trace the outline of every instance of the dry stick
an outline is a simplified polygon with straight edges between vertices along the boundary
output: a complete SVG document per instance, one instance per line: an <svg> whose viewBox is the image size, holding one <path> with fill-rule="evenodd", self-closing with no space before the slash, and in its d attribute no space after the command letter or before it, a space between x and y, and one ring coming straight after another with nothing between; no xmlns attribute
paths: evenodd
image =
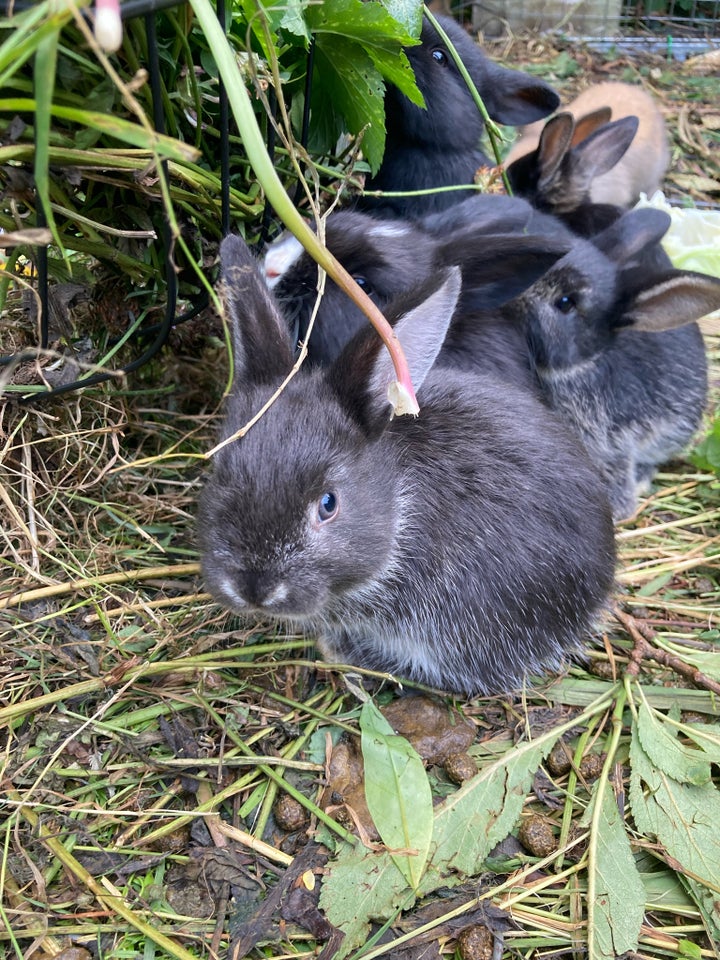
<svg viewBox="0 0 720 960"><path fill-rule="evenodd" d="M200 565L196 563L169 565L124 571L87 578L21 592L4 598L0 598L0 610L19 606L23 603L35 600L71 594L77 591L103 585L110 585L122 583L130 583L136 580L143 580L151 578L196 575L200 573Z"/></svg>
<svg viewBox="0 0 720 960"><path fill-rule="evenodd" d="M643 659L650 659L672 670L690 681L695 685L708 690L720 696L720 684L692 665L687 663L677 656L652 646L655 633L651 628L615 606L613 612L616 619L621 623L633 640L633 648L629 655L628 675L636 678L639 674L640 666Z"/></svg>

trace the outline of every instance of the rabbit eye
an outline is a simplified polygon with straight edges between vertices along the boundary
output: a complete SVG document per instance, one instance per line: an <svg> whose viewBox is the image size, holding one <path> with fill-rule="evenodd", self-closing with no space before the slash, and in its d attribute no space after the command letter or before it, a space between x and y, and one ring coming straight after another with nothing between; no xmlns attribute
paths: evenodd
<svg viewBox="0 0 720 960"><path fill-rule="evenodd" d="M353 279L367 295L371 295L373 292L373 288L367 279L367 278L361 275L354 275Z"/></svg>
<svg viewBox="0 0 720 960"><path fill-rule="evenodd" d="M576 306L576 301L574 297L569 295L563 295L555 301L555 306L561 313L566 314L572 311Z"/></svg>
<svg viewBox="0 0 720 960"><path fill-rule="evenodd" d="M438 49L434 49L431 53L433 60L437 63L441 65L447 64L447 55L444 49Z"/></svg>
<svg viewBox="0 0 720 960"><path fill-rule="evenodd" d="M339 507L337 496L332 492L325 492L318 502L318 520L322 523L332 520L337 514Z"/></svg>

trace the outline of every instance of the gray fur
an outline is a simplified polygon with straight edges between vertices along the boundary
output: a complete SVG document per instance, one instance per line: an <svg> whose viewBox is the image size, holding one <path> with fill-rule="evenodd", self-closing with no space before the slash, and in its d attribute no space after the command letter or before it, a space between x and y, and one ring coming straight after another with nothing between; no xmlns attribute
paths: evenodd
<svg viewBox="0 0 720 960"><path fill-rule="evenodd" d="M392 418L383 392L388 367L377 337L364 331L329 367L299 372L264 417L242 438L219 451L201 499L198 524L206 586L219 601L235 611L271 619L317 636L323 655L465 694L510 691L529 673L559 664L566 653L576 651L605 601L613 581L614 551L612 524L602 485L574 437L532 393L494 379L434 366L418 375L419 418ZM278 313L264 339L254 315L259 308L265 325L267 292L258 271L254 290L246 284L240 299L226 281L227 310L236 329L237 373L224 427L226 437L243 425L282 380L279 371L271 383L261 373L264 361L275 370L284 324ZM398 317L388 309L401 343L417 336L429 351L440 349L453 309L453 278L442 271L440 300L422 299ZM242 241L232 236L221 247L225 281L248 259ZM329 518L322 511L332 503L324 494L335 495L338 511Z"/></svg>
<svg viewBox="0 0 720 960"><path fill-rule="evenodd" d="M342 211L326 218L326 245L381 309L396 297L415 292L448 265L460 265L463 275L463 290L456 315L442 351L441 363L496 371L509 378L527 376L529 364L522 334L498 316L496 308L522 291L571 248L574 238L562 225L553 233L535 231L537 220L552 219L536 213L527 203L500 196L491 198L498 204L479 203L490 198L473 198L455 207L459 221L456 229L450 229L443 219L454 211L430 218L427 231L422 223L380 221L358 211ZM299 338L304 338L317 297L317 264L304 250L291 261L284 255L290 243L285 237L269 248L265 258L266 274L290 326ZM368 325L364 313L328 278L308 344L309 362L327 366L354 336Z"/></svg>
<svg viewBox="0 0 720 960"><path fill-rule="evenodd" d="M695 320L720 306L720 280L671 268L659 271L626 267L642 250L643 243L657 240L658 222L668 223L658 211L647 209L628 212L616 224L597 238L598 246L581 240L540 279L505 310L525 324L531 351L543 390L551 405L568 417L577 429L589 453L606 476L614 517L621 520L635 513L638 489L648 484L659 464L682 451L698 426L706 400L707 374L703 339Z"/></svg>

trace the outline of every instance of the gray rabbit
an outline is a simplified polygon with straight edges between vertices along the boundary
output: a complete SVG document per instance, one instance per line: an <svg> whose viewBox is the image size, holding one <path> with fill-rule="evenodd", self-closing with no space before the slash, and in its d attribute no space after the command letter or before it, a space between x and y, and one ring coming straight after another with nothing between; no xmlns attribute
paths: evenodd
<svg viewBox="0 0 720 960"><path fill-rule="evenodd" d="M461 265L463 278L460 302L441 353L441 362L498 370L509 377L530 370L522 332L498 315L496 308L521 293L572 247L574 236L560 224L554 235L524 233L524 228L546 218L521 201L495 195L492 216L485 206L489 196L472 198L454 208L459 214L458 227L447 233L441 214L427 219L434 233L422 229L424 222L383 221L357 211L343 211L327 217L325 234L328 247L381 310L395 297L413 291L447 265ZM268 248L263 263L268 285L272 288L296 340L304 340L317 296L318 267L293 236L287 235ZM364 313L328 278L308 343L309 361L319 364L330 364L356 333L368 324Z"/></svg>
<svg viewBox="0 0 720 960"><path fill-rule="evenodd" d="M460 270L444 270L399 309L387 308L408 358L421 409L419 418L392 418L386 390L395 377L389 358L374 330L366 330L327 368L302 369L248 434L220 449L201 498L198 526L205 583L218 601L240 614L258 615L317 636L322 655L464 694L510 691L529 673L558 664L566 653L577 651L613 584L615 538L603 485L571 432L532 393L495 380L435 365L460 293ZM293 364L293 346L272 295L245 244L230 236L221 247L226 309L233 325L236 378L224 425L225 437L237 431L274 394Z"/></svg>
<svg viewBox="0 0 720 960"><path fill-rule="evenodd" d="M366 180L366 190L412 191L472 183L478 168L495 165L482 151L480 144L484 131L483 119L462 76L434 26L425 20L418 46L407 47L406 52L415 73L417 84L425 99L425 109L416 106L395 87L388 84L385 100L387 137L384 157L378 172ZM559 105L559 95L546 83L525 73L503 67L489 60L461 26L449 17L438 17L438 21L456 48L492 118L501 123L513 125L530 123L551 113ZM362 209L379 212L384 217L419 217L455 204L472 194L472 189L436 193L415 197L365 197L359 202Z"/></svg>
<svg viewBox="0 0 720 960"><path fill-rule="evenodd" d="M563 115L571 119L569 141L561 150L573 149L597 130L612 120L631 117L636 130L628 147L609 170L597 172L588 186L583 188L584 198L595 204L609 204L627 209L635 205L642 192L649 196L660 188L670 162L667 130L663 116L655 99L639 85L620 82L604 82L591 85L563 108ZM552 130L552 122L537 121L523 129L507 155L506 161L509 171L516 160L534 152L537 159L542 136ZM589 163L598 150L594 145L587 154ZM549 168L553 161L553 156L546 156L543 162ZM577 188L577 184L570 184L571 190Z"/></svg>
<svg viewBox="0 0 720 960"><path fill-rule="evenodd" d="M537 148L513 161L506 170L513 189L544 213L543 230L551 229L548 216L552 215L578 235L592 240L621 218L625 212L622 203L629 203L628 197L643 156L651 147L647 135L647 118L627 115L613 122L605 122L609 109L575 121L570 112L559 113L545 124L540 134ZM671 269L672 265L658 238L636 245L631 265L647 272ZM615 203L609 202L613 181L617 186ZM650 177L654 176L657 158L648 163ZM646 133L636 148L638 129Z"/></svg>
<svg viewBox="0 0 720 960"><path fill-rule="evenodd" d="M590 237L607 227L622 215L622 163L633 143L639 124L638 117L629 116L595 127L590 133L577 141L575 120L569 112L562 112L553 117L544 126L536 149L512 161L507 168L508 179L514 192L530 201L537 209L554 214L580 235ZM618 203L593 200L593 186L601 180L606 184L616 173L618 180Z"/></svg>
<svg viewBox="0 0 720 960"><path fill-rule="evenodd" d="M636 264L644 249L660 242L671 220L663 211L647 208L628 212L591 242L582 240L527 291L502 310L525 324L533 361L546 397L554 408L568 417L578 430L591 457L605 473L614 517L619 520L635 513L638 489L648 485L659 464L683 450L699 424L706 398L707 372L703 339L695 320L720 307L720 280L701 274L668 268L653 271Z"/></svg>

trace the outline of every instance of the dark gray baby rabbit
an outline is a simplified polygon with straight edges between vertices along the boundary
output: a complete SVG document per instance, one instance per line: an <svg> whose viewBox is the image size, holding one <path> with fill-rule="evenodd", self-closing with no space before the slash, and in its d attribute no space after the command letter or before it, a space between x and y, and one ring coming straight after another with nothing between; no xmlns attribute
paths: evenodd
<svg viewBox="0 0 720 960"><path fill-rule="evenodd" d="M586 198L594 204L609 204L627 209L635 205L643 192L649 197L660 188L670 161L667 132L663 116L655 99L639 85L619 82L604 82L591 85L563 108L563 114L573 120L569 147L574 148L598 129L612 120L631 117L636 121L636 131L628 148L611 168L596 174L587 188ZM538 121L524 128L505 159L509 169L516 160L534 152L537 158L541 139L547 125ZM597 151L593 147L589 152L590 158ZM545 162L552 164L552 156L546 157Z"/></svg>
<svg viewBox="0 0 720 960"><path fill-rule="evenodd" d="M572 433L533 395L500 382L434 366L460 293L458 268L436 277L441 284L396 321L395 330L407 354L421 409L419 418L391 417L387 386L396 378L389 358L374 330L364 331L330 367L299 373L246 435L220 449L201 499L198 526L206 586L219 601L236 612L270 618L317 636L322 655L465 694L511 690L530 672L559 663L565 653L576 649L606 600L613 581L614 548L612 524L603 486ZM224 427L226 437L241 427L270 398L292 366L293 352L285 324L245 244L230 236L221 248L226 308L234 328L235 382Z"/></svg>
<svg viewBox="0 0 720 960"><path fill-rule="evenodd" d="M328 248L381 309L397 296L414 291L449 264L462 266L463 283L459 305L441 354L441 362L452 356L454 365L500 370L509 377L520 368L530 370L522 332L501 318L494 309L520 293L570 249L574 238L568 230L555 236L502 233L503 217L488 221L477 216L475 200L490 199L477 197L457 206L457 211L471 205L476 215L446 236L441 229L436 237L409 222L379 220L358 211L343 211L327 217L325 235ZM287 318L295 340L305 339L317 295L318 266L294 237L287 235L268 248L263 263L267 280ZM369 323L363 312L328 278L307 346L310 362L325 365L334 360L352 337ZM494 197L498 200L508 200L514 206L511 198Z"/></svg>
<svg viewBox="0 0 720 960"><path fill-rule="evenodd" d="M415 106L394 86L388 85L385 100L387 137L384 157L378 173L366 181L366 190L409 191L472 183L478 168L495 165L482 151L480 144L484 131L484 123L470 92L443 41L433 26L425 19L419 45L407 48L406 52L415 73L417 84L425 99L426 109ZM551 113L559 104L558 94L544 82L519 71L510 70L489 60L461 26L449 17L439 17L438 21L457 50L485 104L491 118L501 123L515 125L530 123ZM471 194L472 190L457 190L405 198L362 198L359 207L389 217L409 216L413 218L454 205Z"/></svg>
<svg viewBox="0 0 720 960"><path fill-rule="evenodd" d="M639 153L633 152L639 122L637 117L629 115L610 123L590 124L591 133L585 132L576 140L577 127L571 113L560 113L547 122L542 130L536 150L518 158L508 166L507 173L512 187L546 215L551 214L579 235L592 240L616 222L625 212L621 203L628 199L629 174L636 171L642 157L650 148L647 136L641 140ZM631 265L648 273L671 269L672 265L660 242L661 234L656 242L637 244ZM597 196L607 198L615 176L617 185L617 203L595 200L594 189L601 181L604 189L597 191ZM658 161L654 160L647 165L653 167Z"/></svg>
<svg viewBox="0 0 720 960"><path fill-rule="evenodd" d="M582 236L590 237L604 229L621 216L625 197L621 164L633 144L639 125L638 117L627 116L613 122L602 124L580 140L575 139L576 127L572 114L564 112L555 116L544 125L537 148L510 163L507 168L507 176L514 193L524 197L540 210L555 215ZM607 183L616 173L618 182L617 203L593 199L593 186L600 181ZM601 196L605 197L611 191L605 190Z"/></svg>
<svg viewBox="0 0 720 960"><path fill-rule="evenodd" d="M638 488L648 484L659 464L683 450L698 425L706 398L707 381L706 360L702 337L695 320L720 307L720 281L709 276L670 268L657 272L622 265L632 264L645 245L659 243L671 220L663 211L647 208L629 212L591 243L579 239L574 249L505 310L527 323L528 340L543 390L553 407L566 415L577 428L591 457L606 474L614 517L619 520L635 513Z"/></svg>

